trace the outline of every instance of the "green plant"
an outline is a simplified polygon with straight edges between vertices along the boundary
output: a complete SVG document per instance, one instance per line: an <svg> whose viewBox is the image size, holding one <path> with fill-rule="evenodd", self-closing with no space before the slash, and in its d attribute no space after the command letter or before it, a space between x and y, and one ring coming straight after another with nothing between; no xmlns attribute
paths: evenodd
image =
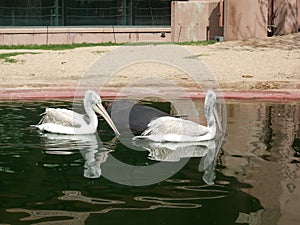
<svg viewBox="0 0 300 225"><path fill-rule="evenodd" d="M18 56L16 55L31 54L39 54L35 52L11 52L9 53L0 53L0 60L2 60L7 63L15 63L18 61L15 59L10 57Z"/></svg>
<svg viewBox="0 0 300 225"><path fill-rule="evenodd" d="M13 49L18 49L39 50L51 50L55 51L64 50L73 49L81 47L85 47L102 46L115 46L124 45L121 43L113 43L109 42L107 43L90 43L72 44L68 44L50 45L16 45L8 46L0 45L0 49L6 49L4 50Z"/></svg>
<svg viewBox="0 0 300 225"><path fill-rule="evenodd" d="M212 44L216 43L216 41L210 40L211 41L207 41L187 42L152 42L154 43L148 42L127 43L114 43L110 42L104 43L90 43L70 44L50 45L16 45L8 46L0 45L0 49L4 49L7 50L12 49L16 49L21 50L19 49L38 50L51 50L55 51L73 49L83 47L104 46L113 46L130 45L132 46L139 45L156 44L154 45L167 44L188 45L205 45Z"/></svg>

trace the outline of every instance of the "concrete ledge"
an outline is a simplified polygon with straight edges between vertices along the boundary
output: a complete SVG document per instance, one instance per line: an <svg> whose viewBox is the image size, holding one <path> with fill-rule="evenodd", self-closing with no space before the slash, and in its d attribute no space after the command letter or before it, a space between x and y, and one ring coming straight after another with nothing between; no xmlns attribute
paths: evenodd
<svg viewBox="0 0 300 225"><path fill-rule="evenodd" d="M114 43L135 42L167 42L171 41L171 27L124 27L106 26L104 27L29 27L25 28L21 27L9 28L0 28L0 45L25 45L62 44L85 43L93 43L110 42Z"/></svg>
<svg viewBox="0 0 300 225"><path fill-rule="evenodd" d="M44 34L49 33L47 34L60 33L94 33L114 33L112 32L119 33L159 33L163 32L170 33L172 28L168 27L126 27L110 26L106 26L104 27L29 27L23 28L25 27L4 28L0 28L0 34Z"/></svg>
<svg viewBox="0 0 300 225"><path fill-rule="evenodd" d="M19 100L33 100L60 99L69 99L74 98L75 92L76 94L76 89L71 88L67 89L48 88L46 89L9 89L0 91L0 101ZM223 93L223 97L227 100L253 100L276 101L300 101L300 90L280 91L261 91L257 90L251 91L228 91L224 90ZM113 99L117 97L126 98L128 97L125 95L120 96L118 90L113 89L111 90L104 90L100 92L101 97L105 99ZM180 98L204 99L206 93L191 91L185 96L178 96Z"/></svg>

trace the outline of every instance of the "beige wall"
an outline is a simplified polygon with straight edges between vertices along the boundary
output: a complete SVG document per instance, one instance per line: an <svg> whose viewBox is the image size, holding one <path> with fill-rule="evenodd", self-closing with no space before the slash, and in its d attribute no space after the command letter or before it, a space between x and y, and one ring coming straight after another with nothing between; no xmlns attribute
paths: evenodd
<svg viewBox="0 0 300 225"><path fill-rule="evenodd" d="M298 28L298 32L300 29L300 0L297 0L297 18Z"/></svg>
<svg viewBox="0 0 300 225"><path fill-rule="evenodd" d="M297 11L297 1L299 2L299 0L278 0L274 1L274 24L276 28L275 35L278 34L278 35L283 34L293 33L298 31L298 18L299 20L297 13L299 12L299 8Z"/></svg>
<svg viewBox="0 0 300 225"><path fill-rule="evenodd" d="M268 0L262 0L258 1L250 0L225 0L224 3L224 40L234 40L252 38L267 37L267 20Z"/></svg>
<svg viewBox="0 0 300 225"><path fill-rule="evenodd" d="M210 40L215 38L215 36L222 36L222 29L219 25L219 0L203 0L201 1L192 1L182 2L174 1L172 2L171 23L171 28L172 32L171 35L171 40L174 41L184 42L187 41L197 41Z"/></svg>

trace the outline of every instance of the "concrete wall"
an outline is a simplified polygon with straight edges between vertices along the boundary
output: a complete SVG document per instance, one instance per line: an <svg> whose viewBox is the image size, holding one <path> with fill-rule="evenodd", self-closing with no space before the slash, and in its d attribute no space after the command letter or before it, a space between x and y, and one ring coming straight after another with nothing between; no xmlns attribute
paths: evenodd
<svg viewBox="0 0 300 225"><path fill-rule="evenodd" d="M171 29L172 31L171 36L171 40L177 42L194 41L198 41L214 39L216 35L217 36L222 36L223 32L222 27L219 26L219 0L201 0L196 1L191 1L183 2L173 1L171 8L172 9L171 16Z"/></svg>
<svg viewBox="0 0 300 225"><path fill-rule="evenodd" d="M267 37L267 26L268 4L268 0L225 0L224 3L224 40L236 40L243 39L252 38Z"/></svg>
<svg viewBox="0 0 300 225"><path fill-rule="evenodd" d="M297 19L298 27L298 31L300 31L300 0L297 0Z"/></svg>
<svg viewBox="0 0 300 225"><path fill-rule="evenodd" d="M149 28L127 27L129 28L119 27L91 28L67 28L69 27L51 28L44 27L42 28L4 28L0 29L0 45L30 45L34 44L38 45L53 44L61 44L84 43L98 43L111 42L115 43L132 42L145 42L149 41L154 42L167 42L171 41L171 29L162 27Z"/></svg>
<svg viewBox="0 0 300 225"><path fill-rule="evenodd" d="M298 13L300 9L298 8L297 10L297 6L300 7L299 2L300 4L300 0L274 0L274 9L273 7L274 15L274 24L276 29L274 34L276 35L292 33L297 32L298 30L299 22L298 24L299 17ZM297 4L298 1L298 6Z"/></svg>
<svg viewBox="0 0 300 225"><path fill-rule="evenodd" d="M112 27L82 28L70 27L16 28L0 28L0 45L53 44L92 43L111 42L168 42L172 41L176 42L209 40L213 40L217 36L224 36L224 40L238 40L250 38L258 38L267 36L269 0L224 0L224 10L222 10L223 0L191 0L182 2L174 1L171 4L171 27L153 27L149 28L135 27ZM300 27L300 0L274 0L274 25L276 28L275 34L286 34L296 32ZM224 14L224 21L222 19Z"/></svg>

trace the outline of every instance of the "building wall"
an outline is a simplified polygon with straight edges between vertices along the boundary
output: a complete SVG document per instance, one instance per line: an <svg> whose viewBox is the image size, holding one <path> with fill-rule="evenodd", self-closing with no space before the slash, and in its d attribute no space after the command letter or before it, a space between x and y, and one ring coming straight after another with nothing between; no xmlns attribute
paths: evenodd
<svg viewBox="0 0 300 225"><path fill-rule="evenodd" d="M219 26L219 0L197 0L192 1L188 1L184 2L173 1L171 8L171 40L175 42L195 41L199 41L215 39L215 36L222 36L223 32L222 27Z"/></svg>
<svg viewBox="0 0 300 225"><path fill-rule="evenodd" d="M268 0L258 0L260 1L246 0L241 1L239 0L225 0L224 3L224 40L237 40L251 38L258 38L267 36L267 26L268 4Z"/></svg>
<svg viewBox="0 0 300 225"><path fill-rule="evenodd" d="M274 9L273 7L274 15L274 25L276 29L274 34L277 35L292 33L297 32L299 24L298 23L299 17L298 13L299 11L299 7L297 10L297 6L300 7L299 2L300 4L300 0L276 0L278 1L273 0L274 4ZM298 6L297 4L298 1Z"/></svg>
<svg viewBox="0 0 300 225"><path fill-rule="evenodd" d="M238 40L250 38L256 38L267 37L268 17L268 12L271 0L191 0L189 1L173 1L171 7L171 27L156 26L148 27L117 27L111 26L90 28L88 27L33 27L27 28L23 27L5 28L0 28L0 45L51 44L94 43L109 42L115 43L130 42L175 42L213 40L217 36L224 36L224 40ZM300 0L273 0L273 3L275 34L285 34L297 32L300 27Z"/></svg>
<svg viewBox="0 0 300 225"><path fill-rule="evenodd" d="M298 27L298 31L300 31L300 0L297 0L297 19Z"/></svg>

